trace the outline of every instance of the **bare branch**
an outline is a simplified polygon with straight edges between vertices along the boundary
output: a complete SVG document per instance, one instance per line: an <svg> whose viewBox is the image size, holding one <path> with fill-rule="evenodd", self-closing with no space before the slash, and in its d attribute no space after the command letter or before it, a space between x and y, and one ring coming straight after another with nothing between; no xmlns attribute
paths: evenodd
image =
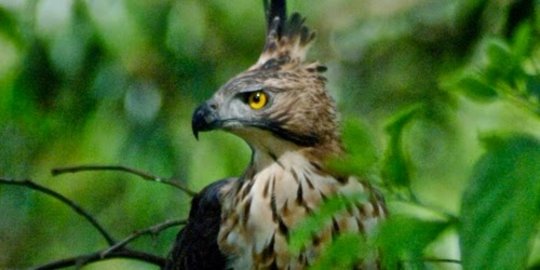
<svg viewBox="0 0 540 270"><path fill-rule="evenodd" d="M141 236L146 234L155 235L162 231L172 227L186 224L187 220L170 220L163 222L141 230L136 231L132 234L126 238L118 242L114 245L102 252L101 256L106 257L110 253L114 252L123 248L129 243Z"/></svg>
<svg viewBox="0 0 540 270"><path fill-rule="evenodd" d="M74 173L88 171L118 171L125 172L136 175L142 178L142 179L161 183L169 185L181 190L191 196L198 194L170 178L169 179L153 175L143 171L131 168L125 166L107 165L82 165L78 166L59 168L54 168L51 172L53 176L55 176L67 173Z"/></svg>
<svg viewBox="0 0 540 270"><path fill-rule="evenodd" d="M98 222L94 217L85 210L76 204L76 203L57 192L46 187L40 185L30 180L14 180L10 179L0 178L0 183L12 185L24 186L29 188L40 192L50 196L62 202L67 205L73 210L80 215L84 217L87 221L91 223L93 227L97 229L99 232L105 239L110 246L114 245L116 242L113 238Z"/></svg>
<svg viewBox="0 0 540 270"><path fill-rule="evenodd" d="M112 251L108 253L103 256L104 251L100 251L60 260L36 267L31 269L39 270L43 270L56 269L63 268L71 266L81 266L95 262L115 258L119 258L132 259L145 262L161 267L161 268L165 266L166 260L165 258L151 254L134 250L124 248L120 248L120 249Z"/></svg>

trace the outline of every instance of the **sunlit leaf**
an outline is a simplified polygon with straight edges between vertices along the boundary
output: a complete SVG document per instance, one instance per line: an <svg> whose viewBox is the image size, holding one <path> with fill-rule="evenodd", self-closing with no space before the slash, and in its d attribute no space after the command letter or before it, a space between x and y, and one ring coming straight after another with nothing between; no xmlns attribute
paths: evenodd
<svg viewBox="0 0 540 270"><path fill-rule="evenodd" d="M532 237L535 232L539 220L540 184L540 141L525 135L515 135L508 137L490 137L484 140L487 146L487 152L477 163L469 186L464 195L462 203L460 231L460 243L464 269L524 269L526 264Z"/></svg>
<svg viewBox="0 0 540 270"><path fill-rule="evenodd" d="M406 216L393 216L381 226L377 239L377 244L381 247L384 269L397 269L400 264L405 263L408 265L422 267L423 253L424 249L440 235L450 224L450 222L440 221L428 221Z"/></svg>

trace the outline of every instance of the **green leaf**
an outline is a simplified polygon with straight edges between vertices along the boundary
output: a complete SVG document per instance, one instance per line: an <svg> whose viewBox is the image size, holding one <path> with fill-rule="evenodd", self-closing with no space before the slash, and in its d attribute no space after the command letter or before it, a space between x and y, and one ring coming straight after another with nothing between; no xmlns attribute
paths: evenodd
<svg viewBox="0 0 540 270"><path fill-rule="evenodd" d="M347 175L352 175L363 176L369 173L375 166L379 158L378 156L373 138L366 126L358 120L349 118L343 122L343 131L342 138L347 154L342 158L330 160L328 165L334 170Z"/></svg>
<svg viewBox="0 0 540 270"><path fill-rule="evenodd" d="M485 44L485 49L484 53L487 58L487 62L483 71L486 81L495 87L498 82L503 82L509 85L513 85L517 77L521 77L524 73L520 64L520 60L515 56L510 47L504 40L494 39L488 39Z"/></svg>
<svg viewBox="0 0 540 270"><path fill-rule="evenodd" d="M428 221L406 216L393 216L381 225L380 231L377 237L377 245L381 247L381 253L384 254L382 262L385 269L399 269L399 265L404 262L411 266L418 268L422 268L423 254L424 249L440 235L451 223L447 221Z"/></svg>
<svg viewBox="0 0 540 270"><path fill-rule="evenodd" d="M493 101L497 96L497 92L493 86L485 82L482 78L477 72L470 71L466 73L460 78L455 86L470 98L480 102L486 102Z"/></svg>
<svg viewBox="0 0 540 270"><path fill-rule="evenodd" d="M385 128L386 132L392 135L396 133L400 133L403 129L417 114L422 109L423 105L421 104L415 104L410 106L409 106L394 115L394 116L390 118Z"/></svg>
<svg viewBox="0 0 540 270"><path fill-rule="evenodd" d="M465 192L462 202L460 230L459 231L461 250L464 269L524 269L526 265L532 238L539 220L540 184L540 141L526 135L514 135L506 137L493 136L483 140L487 146L487 151L475 166L473 175L469 186Z"/></svg>
<svg viewBox="0 0 540 270"><path fill-rule="evenodd" d="M19 45L20 45L21 41L21 38L17 24L16 18L9 11L4 8L0 6L0 32L4 33Z"/></svg>
<svg viewBox="0 0 540 270"><path fill-rule="evenodd" d="M533 44L532 29L530 23L522 23L518 28L516 32L512 38L512 50L514 54L518 59L522 60L528 57L531 51L531 48Z"/></svg>
<svg viewBox="0 0 540 270"><path fill-rule="evenodd" d="M364 202L368 199L365 194L356 194L349 196L336 196L328 198L313 214L309 216L293 229L289 241L289 248L293 253L297 253L311 241L313 236L314 235L322 230L330 224L332 217L336 214L346 210L349 205L356 203Z"/></svg>
<svg viewBox="0 0 540 270"><path fill-rule="evenodd" d="M344 269L353 269L353 266L362 258L367 254L368 249L365 238L359 234L341 234L327 247L326 247L321 256L309 270Z"/></svg>
<svg viewBox="0 0 540 270"><path fill-rule="evenodd" d="M540 75L528 75L526 79L526 88L528 93L530 93L530 95L535 96L539 101L540 99Z"/></svg>
<svg viewBox="0 0 540 270"><path fill-rule="evenodd" d="M508 61L514 58L511 49L508 45L504 40L495 39L491 39L486 42L485 52L491 65L500 67L504 67L508 65Z"/></svg>
<svg viewBox="0 0 540 270"><path fill-rule="evenodd" d="M386 127L386 132L390 137L383 161L382 174L384 180L390 184L400 187L405 187L409 186L410 180L410 174L406 157L403 149L402 136L406 126L415 116L421 108L421 105L415 105L410 107L399 113L390 120Z"/></svg>

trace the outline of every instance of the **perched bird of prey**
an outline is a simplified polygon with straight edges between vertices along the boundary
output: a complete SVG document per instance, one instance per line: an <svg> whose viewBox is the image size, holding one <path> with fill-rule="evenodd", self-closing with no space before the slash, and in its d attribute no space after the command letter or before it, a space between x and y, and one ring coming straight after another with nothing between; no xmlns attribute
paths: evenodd
<svg viewBox="0 0 540 270"><path fill-rule="evenodd" d="M306 51L316 35L304 25L305 19L296 12L287 18L285 0L264 0L264 5L268 24L265 47L257 62L222 86L214 95L195 110L192 121L193 133L197 137L199 132L220 129L236 135L245 140L252 150L252 158L248 167L240 177L225 179L214 183L202 190L193 200L188 222L178 236L166 269L305 269L315 261L323 248L337 235L344 232L369 233L386 212L382 198L369 184L351 176L340 175L327 168L327 160L343 154L335 105L325 86L326 79L322 74L327 68L317 62L305 62ZM342 212L336 214L324 229L314 235L312 241L297 255L289 251L287 241L291 230L307 216L316 211L321 203L333 196L345 196L353 194L363 194L369 199L357 203ZM369 269L378 268L377 261L359 263L359 267Z"/></svg>

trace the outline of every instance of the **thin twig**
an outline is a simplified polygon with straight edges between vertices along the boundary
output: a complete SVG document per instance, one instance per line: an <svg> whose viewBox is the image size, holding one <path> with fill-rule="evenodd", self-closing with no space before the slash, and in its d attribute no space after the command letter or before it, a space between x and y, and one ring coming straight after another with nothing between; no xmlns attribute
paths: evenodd
<svg viewBox="0 0 540 270"><path fill-rule="evenodd" d="M433 263L446 263L457 264L461 264L461 261L456 259L452 259L434 258L424 258L423 260L424 262Z"/></svg>
<svg viewBox="0 0 540 270"><path fill-rule="evenodd" d="M118 171L125 172L136 175L140 177L145 180L153 181L158 182L172 186L181 190L191 196L197 195L197 193L184 186L173 180L153 175L143 171L131 168L125 166L109 165L82 165L78 166L59 168L54 168L51 172L53 176L55 176L67 173L74 173L88 171Z"/></svg>
<svg viewBox="0 0 540 270"><path fill-rule="evenodd" d="M436 258L435 258L422 258L424 259L412 260L403 260L400 262L407 263L420 263L418 262L425 263L440 263L457 264L461 264L461 261L457 259Z"/></svg>
<svg viewBox="0 0 540 270"><path fill-rule="evenodd" d="M105 239L110 246L113 246L116 242L112 236L101 226L95 218L85 210L79 206L74 202L63 195L57 192L46 187L40 185L30 180L14 180L10 179L0 178L0 183L12 185L24 186L29 188L40 192L50 196L62 202L67 205L73 210L80 215L84 217L87 221L91 223L93 227L97 229L99 232Z"/></svg>
<svg viewBox="0 0 540 270"><path fill-rule="evenodd" d="M114 258L118 258L133 259L146 262L160 267L164 267L166 262L165 258L144 252L123 248L116 250L111 252L102 257L103 251L99 251L92 253L82 255L60 260L36 267L31 269L40 270L57 269L72 266L81 266L95 262L101 261Z"/></svg>
<svg viewBox="0 0 540 270"><path fill-rule="evenodd" d="M118 242L114 245L103 251L101 255L102 257L106 257L108 254L123 248L129 243L143 235L149 234L154 235L158 234L162 231L172 227L185 224L187 220L170 220L163 222L141 230L136 231L124 239Z"/></svg>

